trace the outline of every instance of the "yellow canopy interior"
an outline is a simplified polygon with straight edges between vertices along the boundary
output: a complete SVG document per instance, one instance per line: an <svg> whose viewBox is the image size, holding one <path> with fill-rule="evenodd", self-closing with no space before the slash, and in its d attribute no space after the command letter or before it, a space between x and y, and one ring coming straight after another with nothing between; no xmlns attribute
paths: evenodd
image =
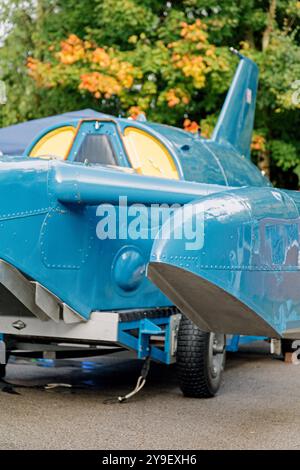
<svg viewBox="0 0 300 470"><path fill-rule="evenodd" d="M132 167L140 174L144 175L169 178L170 179L179 179L179 175L174 161L172 156L164 145L156 138L144 131L133 127L127 127L124 132L124 142Z"/></svg>
<svg viewBox="0 0 300 470"><path fill-rule="evenodd" d="M53 130L49 132L40 139L35 145L31 151L29 156L32 157L46 158L53 157L63 160L67 158L70 149L76 132L76 129L72 126L64 126Z"/></svg>

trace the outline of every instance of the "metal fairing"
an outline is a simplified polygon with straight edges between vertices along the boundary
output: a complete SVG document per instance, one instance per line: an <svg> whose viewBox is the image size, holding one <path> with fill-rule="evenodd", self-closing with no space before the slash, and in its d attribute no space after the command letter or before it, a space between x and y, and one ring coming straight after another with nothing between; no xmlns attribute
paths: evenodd
<svg viewBox="0 0 300 470"><path fill-rule="evenodd" d="M299 254L299 195L295 192L284 192L271 188L242 188L207 196L200 201L194 202L198 214L204 214L204 240L200 249L193 251L186 249L187 238L176 240L171 235L170 240L156 240L153 246L148 272L150 279L157 284L180 309L193 319L202 329L229 333L263 335L271 337L299 335L300 327L300 294L299 287L300 277ZM179 208L174 215L174 219L182 217Z"/></svg>

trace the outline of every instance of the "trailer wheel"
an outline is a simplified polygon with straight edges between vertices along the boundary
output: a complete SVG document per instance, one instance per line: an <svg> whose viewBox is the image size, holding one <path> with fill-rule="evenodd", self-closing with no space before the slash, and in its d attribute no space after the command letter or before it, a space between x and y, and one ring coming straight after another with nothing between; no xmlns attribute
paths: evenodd
<svg viewBox="0 0 300 470"><path fill-rule="evenodd" d="M13 343L9 342L11 341L6 340L6 364L0 364L0 379L3 379L6 375L6 370L7 364L9 360L9 358L11 354L10 348L11 348Z"/></svg>
<svg viewBox="0 0 300 470"><path fill-rule="evenodd" d="M196 398L207 398L215 396L219 389L225 364L225 358L226 354L225 347L226 344L225 335L212 333L203 332L190 320L183 316L180 322L178 334L177 357L177 374L180 388L185 396Z"/></svg>
<svg viewBox="0 0 300 470"><path fill-rule="evenodd" d="M6 364L0 364L0 379L4 378L6 374Z"/></svg>

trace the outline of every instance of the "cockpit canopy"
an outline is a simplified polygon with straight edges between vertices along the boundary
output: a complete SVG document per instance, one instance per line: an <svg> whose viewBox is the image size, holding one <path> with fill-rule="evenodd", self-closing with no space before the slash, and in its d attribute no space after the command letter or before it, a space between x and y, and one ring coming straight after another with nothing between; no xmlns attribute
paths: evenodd
<svg viewBox="0 0 300 470"><path fill-rule="evenodd" d="M204 139L179 129L164 125L138 122L126 119L116 119L108 117L101 119L82 119L61 123L43 132L25 149L25 155L34 158L47 158L65 160L78 163L92 165L103 165L131 170L142 175L174 179L183 179L203 183L236 186L265 186L267 182L256 167L246 158L238 154L236 150L229 145L221 145L213 141Z"/></svg>

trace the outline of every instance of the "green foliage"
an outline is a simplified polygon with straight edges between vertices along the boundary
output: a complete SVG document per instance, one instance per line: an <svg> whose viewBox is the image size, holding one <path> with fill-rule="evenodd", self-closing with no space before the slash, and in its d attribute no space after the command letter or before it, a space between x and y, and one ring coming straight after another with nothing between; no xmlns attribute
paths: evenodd
<svg viewBox="0 0 300 470"><path fill-rule="evenodd" d="M296 0L196 0L169 1L149 0L92 0L85 2L70 0L7 0L0 4L0 19L5 31L0 48L0 73L7 86L8 103L0 108L0 124L4 126L24 120L54 114L72 109L90 107L114 114L127 114L132 107L145 111L149 119L182 126L185 120L200 123L203 134L208 136L215 123L236 65L236 60L228 52L229 45L239 48L259 64L260 78L253 157L257 158L260 153L271 157L272 179L279 184L284 184L284 176L293 171L300 178L300 147L299 138L300 118L298 98L300 93L300 36L300 2ZM61 50L61 41L66 41L70 35L76 35L81 40L90 42L92 46L85 46L85 56L63 64L56 54ZM93 63L89 57L89 47L93 50L97 47L106 52L111 62L109 71L101 65ZM114 59L118 64L127 63L132 65L132 83L125 85L126 81L114 68ZM91 72L96 72L108 77L107 93L89 81ZM28 74L28 57L34 58L33 67ZM189 30L200 19L201 24ZM202 65L199 61L199 56L205 60ZM111 77L118 82L115 87ZM198 35L195 42L192 34Z"/></svg>
<svg viewBox="0 0 300 470"><path fill-rule="evenodd" d="M88 36L99 44L116 45L122 49L127 49L130 43L128 39L132 36L138 36L143 33L148 35L157 25L159 20L152 10L149 2L140 2L133 0L124 0L120 1L110 0L101 0L96 3L94 21L87 27ZM71 31L76 33L76 30Z"/></svg>
<svg viewBox="0 0 300 470"><path fill-rule="evenodd" d="M272 140L269 145L270 151L271 149L273 159L275 163L285 171L289 170L291 167L294 168L299 164L299 158L297 154L297 148L292 144L284 141L278 140Z"/></svg>

